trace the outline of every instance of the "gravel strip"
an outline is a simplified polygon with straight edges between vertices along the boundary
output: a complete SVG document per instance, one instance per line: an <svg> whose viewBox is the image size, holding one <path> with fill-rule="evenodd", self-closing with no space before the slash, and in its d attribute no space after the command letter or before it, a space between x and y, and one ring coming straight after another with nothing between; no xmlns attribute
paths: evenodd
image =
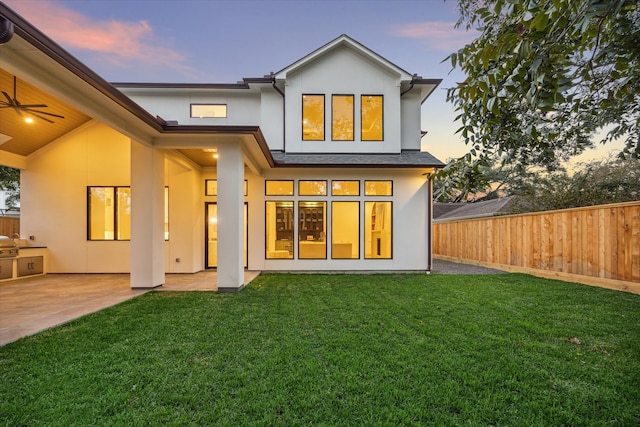
<svg viewBox="0 0 640 427"><path fill-rule="evenodd" d="M500 270L478 266L468 264L456 263L437 259L433 259L432 268L431 272L434 274L506 274L507 272Z"/></svg>

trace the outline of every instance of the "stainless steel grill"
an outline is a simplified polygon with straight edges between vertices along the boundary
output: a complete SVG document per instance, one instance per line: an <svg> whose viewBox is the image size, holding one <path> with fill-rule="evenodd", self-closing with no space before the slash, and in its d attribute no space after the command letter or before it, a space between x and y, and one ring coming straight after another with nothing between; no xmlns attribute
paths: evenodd
<svg viewBox="0 0 640 427"><path fill-rule="evenodd" d="M7 236L0 236L0 258L14 258L18 256L19 250L13 239L12 239Z"/></svg>

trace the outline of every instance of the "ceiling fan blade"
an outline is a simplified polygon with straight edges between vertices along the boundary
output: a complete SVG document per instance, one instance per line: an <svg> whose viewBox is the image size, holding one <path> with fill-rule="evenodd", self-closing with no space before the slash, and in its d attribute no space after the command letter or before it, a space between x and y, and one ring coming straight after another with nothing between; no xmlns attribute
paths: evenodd
<svg viewBox="0 0 640 427"><path fill-rule="evenodd" d="M49 107L45 104L20 104L18 105L22 108L46 108Z"/></svg>
<svg viewBox="0 0 640 427"><path fill-rule="evenodd" d="M55 117L64 119L64 116L56 114L46 112L37 110L35 110L28 108L23 108L23 110L32 113L36 114L34 113L42 114Z"/></svg>
<svg viewBox="0 0 640 427"><path fill-rule="evenodd" d="M45 121L46 121L50 123L56 123L51 120L38 114L38 113L42 113L40 112L29 111L31 112L29 113L33 115L33 116ZM46 112L45 114L47 114Z"/></svg>
<svg viewBox="0 0 640 427"><path fill-rule="evenodd" d="M2 90L2 94L7 98L9 104L11 105L13 104L13 100L9 95L7 92L3 91Z"/></svg>

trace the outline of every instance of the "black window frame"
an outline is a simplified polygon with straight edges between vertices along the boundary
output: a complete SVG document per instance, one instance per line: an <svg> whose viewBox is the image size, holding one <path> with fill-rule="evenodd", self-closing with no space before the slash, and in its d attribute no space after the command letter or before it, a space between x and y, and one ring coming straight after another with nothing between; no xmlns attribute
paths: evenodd
<svg viewBox="0 0 640 427"><path fill-rule="evenodd" d="M318 93L303 93L301 100L302 100L301 107L301 137L302 141L326 141L327 132L326 119L326 95ZM318 96L322 97L323 115L322 123L323 135L323 139L309 139L305 138L304 131L304 121L305 117L304 112L304 96Z"/></svg>

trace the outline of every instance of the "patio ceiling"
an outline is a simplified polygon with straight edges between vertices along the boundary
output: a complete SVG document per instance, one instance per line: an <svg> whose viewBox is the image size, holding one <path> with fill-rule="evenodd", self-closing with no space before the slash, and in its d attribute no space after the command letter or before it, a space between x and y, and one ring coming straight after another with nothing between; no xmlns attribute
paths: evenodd
<svg viewBox="0 0 640 427"><path fill-rule="evenodd" d="M49 122L24 111L19 114L12 108L0 108L0 150L17 155L26 157L41 149L47 145L91 120L91 117L61 101L55 97L20 78L16 78L16 97L20 104L43 104L48 106L34 109L65 117L61 118L40 114L54 123ZM182 154L201 167L215 167L217 162L212 153L204 149L179 149ZM1 92L6 92L10 98L14 98L14 75L0 67L0 97L1 101L7 101L6 96ZM29 123L25 122L27 118L34 119Z"/></svg>
<svg viewBox="0 0 640 427"><path fill-rule="evenodd" d="M20 115L12 108L0 108L0 130L1 138L0 150L23 156L27 156L35 152L51 142L73 130L90 120L90 117L62 102L17 77L16 82L16 97L20 104L44 104L48 107L34 108L35 110L47 112L63 116L65 118L59 118L46 115L40 115L54 122L50 123L24 111ZM0 100L7 102L5 92L12 99L14 95L14 76L5 70L0 68L0 92ZM25 122L27 118L33 119L31 123Z"/></svg>

